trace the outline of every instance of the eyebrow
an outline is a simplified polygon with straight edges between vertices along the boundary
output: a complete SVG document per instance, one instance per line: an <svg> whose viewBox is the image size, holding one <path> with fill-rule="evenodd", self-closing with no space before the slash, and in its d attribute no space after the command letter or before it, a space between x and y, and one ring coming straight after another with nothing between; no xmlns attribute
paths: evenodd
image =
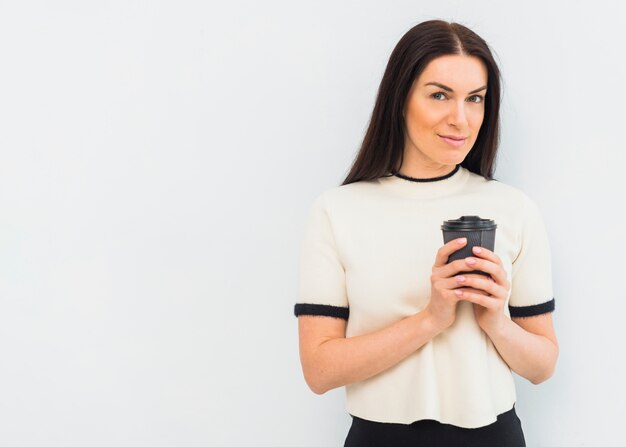
<svg viewBox="0 0 626 447"><path fill-rule="evenodd" d="M443 84L436 82L430 82L425 84L425 86L432 85L439 87L447 91L452 92L453 92L453 89ZM485 89L487 89L487 85L486 85L469 92L469 94L475 93Z"/></svg>

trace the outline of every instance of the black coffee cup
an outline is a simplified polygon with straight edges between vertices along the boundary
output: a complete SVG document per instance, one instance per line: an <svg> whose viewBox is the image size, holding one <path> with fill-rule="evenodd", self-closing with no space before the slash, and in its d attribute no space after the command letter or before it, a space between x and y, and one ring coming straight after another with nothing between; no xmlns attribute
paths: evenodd
<svg viewBox="0 0 626 447"><path fill-rule="evenodd" d="M487 219L483 219L478 216L469 215L455 219L444 221L441 227L443 234L444 244L458 238L467 238L467 243L460 249L452 253L449 257L447 263L468 257L475 257L472 249L475 246L484 247L494 252L495 246L495 234L497 226L493 220ZM491 276L487 273L479 270L460 272L460 274L481 274L487 276Z"/></svg>

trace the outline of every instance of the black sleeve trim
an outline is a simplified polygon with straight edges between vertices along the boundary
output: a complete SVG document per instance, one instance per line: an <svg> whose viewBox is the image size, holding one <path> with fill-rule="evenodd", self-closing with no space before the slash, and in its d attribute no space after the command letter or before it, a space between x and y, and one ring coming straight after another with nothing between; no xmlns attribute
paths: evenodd
<svg viewBox="0 0 626 447"><path fill-rule="evenodd" d="M294 311L295 316L306 315L328 316L347 320L349 316L349 308L346 307L327 305L303 303L295 304Z"/></svg>
<svg viewBox="0 0 626 447"><path fill-rule="evenodd" d="M509 306L510 315L512 318L519 317L527 317L539 315L547 313L553 312L555 308L555 300L553 297L551 300L540 304L527 306Z"/></svg>

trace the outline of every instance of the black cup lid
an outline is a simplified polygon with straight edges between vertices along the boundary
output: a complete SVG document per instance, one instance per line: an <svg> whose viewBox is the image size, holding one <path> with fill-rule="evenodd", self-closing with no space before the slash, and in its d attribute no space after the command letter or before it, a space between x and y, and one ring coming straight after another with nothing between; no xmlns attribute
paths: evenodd
<svg viewBox="0 0 626 447"><path fill-rule="evenodd" d="M451 231L461 231L484 230L491 230L496 228L497 226L493 220L489 219L483 219L478 216L468 215L470 216L463 216L458 219L453 219L445 221L441 227L442 230Z"/></svg>

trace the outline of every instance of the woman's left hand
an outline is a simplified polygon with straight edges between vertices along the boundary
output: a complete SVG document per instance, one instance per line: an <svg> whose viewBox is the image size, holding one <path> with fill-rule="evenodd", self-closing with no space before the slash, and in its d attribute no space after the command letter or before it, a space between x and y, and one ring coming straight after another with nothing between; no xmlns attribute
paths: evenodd
<svg viewBox="0 0 626 447"><path fill-rule="evenodd" d="M459 287L455 291L460 298L474 303L474 312L478 325L487 333L499 330L505 324L504 304L508 296L510 285L500 259L495 253L483 247L473 247L473 253L477 256L465 258L465 263L474 269L486 272L491 276L475 274L465 275L461 274L456 276ZM459 280L461 276L465 280Z"/></svg>

